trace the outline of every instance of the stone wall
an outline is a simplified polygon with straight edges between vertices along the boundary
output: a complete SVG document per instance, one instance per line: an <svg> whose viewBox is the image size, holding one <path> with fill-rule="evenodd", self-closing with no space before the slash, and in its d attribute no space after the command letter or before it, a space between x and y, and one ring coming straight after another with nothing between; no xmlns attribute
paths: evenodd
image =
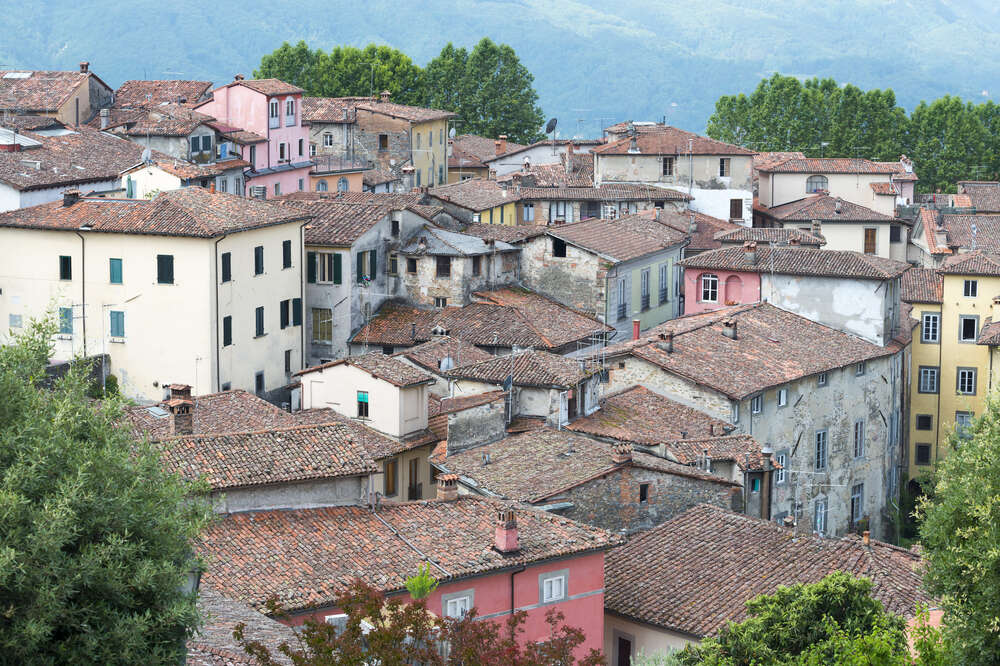
<svg viewBox="0 0 1000 666"><path fill-rule="evenodd" d="M526 287L603 321L606 297L606 284L605 275L610 262L600 259L596 254L566 243L566 257L554 257L553 252L554 237L543 235L526 242L522 247L522 278Z"/></svg>
<svg viewBox="0 0 1000 666"><path fill-rule="evenodd" d="M500 399L486 404L447 414L448 428L448 450L449 454L469 448L487 444L503 439L506 435L505 404L504 400Z"/></svg>
<svg viewBox="0 0 1000 666"><path fill-rule="evenodd" d="M357 109L353 143L355 157L359 159L367 159L387 166L404 162L411 158L410 122L361 109ZM388 150L379 150L379 137L384 133L388 137ZM419 185L427 185L422 181Z"/></svg>
<svg viewBox="0 0 1000 666"><path fill-rule="evenodd" d="M301 508L354 505L360 503L367 481L366 477L354 476L337 478L321 479L296 483L285 483L229 489L212 494L213 510L217 513L228 513L285 508Z"/></svg>

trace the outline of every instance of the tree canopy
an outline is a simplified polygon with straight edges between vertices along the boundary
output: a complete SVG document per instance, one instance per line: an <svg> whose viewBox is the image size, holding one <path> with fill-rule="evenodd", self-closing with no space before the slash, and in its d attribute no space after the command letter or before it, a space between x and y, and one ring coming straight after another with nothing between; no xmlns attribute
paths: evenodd
<svg viewBox="0 0 1000 666"><path fill-rule="evenodd" d="M761 151L800 151L811 157L861 157L883 161L897 160L903 153L913 159L920 179L917 187L924 191L953 191L957 180L996 177L1000 171L1000 112L995 104L989 102L977 106L948 95L931 103L921 102L909 116L898 104L893 91L875 89L864 91L851 84L841 85L829 78L801 80L776 73L768 79L763 79L749 96L742 93L720 97L708 122L707 133L713 138Z"/></svg>
<svg viewBox="0 0 1000 666"><path fill-rule="evenodd" d="M199 622L195 596L181 589L195 563L190 546L210 514L206 504L189 496L190 487L163 471L159 458L147 442L135 442L127 429L119 426L124 402L113 395L99 403L88 399L87 363L81 363L45 389L51 337L57 329L48 321L34 323L0 348L0 500L0 594L4 614L0 627L0 652L8 663L176 664L183 653L185 638Z"/></svg>

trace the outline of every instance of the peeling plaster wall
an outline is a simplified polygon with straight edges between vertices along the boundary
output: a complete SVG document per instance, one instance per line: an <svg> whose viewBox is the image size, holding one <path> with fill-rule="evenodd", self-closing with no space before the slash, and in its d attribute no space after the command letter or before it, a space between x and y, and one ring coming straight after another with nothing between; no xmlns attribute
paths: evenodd
<svg viewBox="0 0 1000 666"><path fill-rule="evenodd" d="M230 489L212 494L213 510L217 513L231 513L247 511L355 505L361 500L367 481L366 476L346 477L322 479L295 483L287 483Z"/></svg>

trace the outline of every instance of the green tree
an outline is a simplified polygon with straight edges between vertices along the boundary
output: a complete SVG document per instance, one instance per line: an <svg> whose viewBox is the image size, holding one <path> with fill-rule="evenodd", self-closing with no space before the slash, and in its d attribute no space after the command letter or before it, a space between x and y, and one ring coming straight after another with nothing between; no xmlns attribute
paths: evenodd
<svg viewBox="0 0 1000 666"><path fill-rule="evenodd" d="M427 96L426 105L432 108L453 111L461 115L463 108L463 101L466 85L466 74L468 65L469 55L465 48L456 48L450 41L442 50L440 54L429 62L425 68L425 80Z"/></svg>
<svg viewBox="0 0 1000 666"><path fill-rule="evenodd" d="M945 96L930 103L922 102L912 112L910 122L910 156L916 164L922 188L928 191L955 191L955 183L959 180L971 178L977 167L984 166L989 138L981 119L973 105L953 96Z"/></svg>
<svg viewBox="0 0 1000 666"><path fill-rule="evenodd" d="M406 579L405 585L412 598L416 600L425 598L438 587L438 580L430 573L430 563L425 563L418 567L418 573Z"/></svg>
<svg viewBox="0 0 1000 666"><path fill-rule="evenodd" d="M1000 498L1000 400L994 395L988 399L983 415L975 419L965 438L952 434L949 442L950 452L938 465L932 496L921 499L917 514L922 518L920 534L927 565L925 582L930 592L940 598L944 612L945 631L955 652L955 663L980 664L995 663L1000 651Z"/></svg>
<svg viewBox="0 0 1000 666"><path fill-rule="evenodd" d="M205 503L190 496L191 487L163 471L158 457L147 442L134 442L127 429L120 426L124 401L113 395L99 404L87 399L87 364L79 363L49 389L41 388L55 327L51 321L35 322L0 348L0 492L0 653L5 663L176 664L183 652L185 638L199 621L195 597L181 588L194 565L190 545L211 513Z"/></svg>
<svg viewBox="0 0 1000 666"><path fill-rule="evenodd" d="M297 44L293 46L286 42L273 52L262 57L260 67L253 72L254 78L275 78L304 89L308 95L317 90L318 66L323 54L321 50L312 51L305 42L300 40Z"/></svg>

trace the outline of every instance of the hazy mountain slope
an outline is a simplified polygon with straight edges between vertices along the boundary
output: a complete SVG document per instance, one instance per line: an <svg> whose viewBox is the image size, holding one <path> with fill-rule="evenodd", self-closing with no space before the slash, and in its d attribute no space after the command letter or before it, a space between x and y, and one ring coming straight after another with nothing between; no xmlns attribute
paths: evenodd
<svg viewBox="0 0 1000 666"><path fill-rule="evenodd" d="M113 86L128 78L202 78L224 83L239 71L249 75L261 56L286 40L304 39L312 45L384 43L404 50L423 65L449 40L470 47L483 35L512 44L535 76L545 114L559 117L561 132L594 135L600 126L616 120L667 117L671 123L701 131L718 95L752 88L760 78L776 70L786 74L830 76L866 87L892 87L905 107L949 92L980 101L982 90L1000 93L1000 5L980 0L844 0L834 3L776 0L678 2L667 0L511 0L410 3L387 0L348 3L341 0L273 0L267 3L192 0L72 3L65 0L7 0L0 50L0 67L71 68L84 59Z"/></svg>

